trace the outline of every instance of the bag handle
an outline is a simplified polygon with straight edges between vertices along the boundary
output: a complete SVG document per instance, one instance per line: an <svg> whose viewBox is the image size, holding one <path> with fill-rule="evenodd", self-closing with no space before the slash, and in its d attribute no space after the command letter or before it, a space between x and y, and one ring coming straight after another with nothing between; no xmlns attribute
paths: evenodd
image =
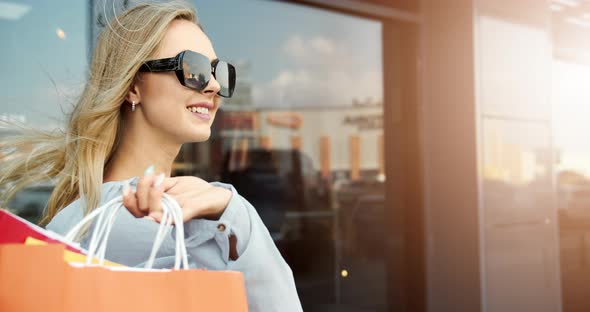
<svg viewBox="0 0 590 312"><path fill-rule="evenodd" d="M71 242L75 239L85 225L92 220L97 219L93 231L88 248L87 259L86 264L91 264L92 260L95 255L99 260L99 264L103 265L109 236L116 217L122 207L124 209L122 196L117 196L103 205L95 209L84 218L66 234L66 240ZM182 264L182 269L189 269L187 252L184 237L184 229L182 215L182 210L177 201L167 194L163 194L162 205L163 215L152 248L149 258L145 266L146 269L151 269L155 260L158 251L165 238L172 229L172 222L175 223L176 244L175 253L175 262L174 269L179 270Z"/></svg>

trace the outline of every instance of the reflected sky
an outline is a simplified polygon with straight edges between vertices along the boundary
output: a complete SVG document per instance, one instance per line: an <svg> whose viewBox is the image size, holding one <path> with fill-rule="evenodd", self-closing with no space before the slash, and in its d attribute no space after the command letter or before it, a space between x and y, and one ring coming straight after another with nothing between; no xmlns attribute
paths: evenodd
<svg viewBox="0 0 590 312"><path fill-rule="evenodd" d="M256 107L284 107L291 108L324 106L351 106L353 101L380 103L382 99L381 23L375 21L327 12L302 6L270 1L219 0L215 1L194 0L200 20L211 39L219 57L235 63L245 69L239 77L240 81L250 85L252 91L248 101ZM58 0L49 2L30 1L11 2L30 7L22 17L14 19L0 17L0 39L3 43L0 52L0 115L23 115L36 126L53 127L56 119L63 119L63 111L69 111L85 80L88 60L87 53L88 45L89 9L86 2Z"/></svg>
<svg viewBox="0 0 590 312"><path fill-rule="evenodd" d="M87 31L88 9L85 2L60 0L50 1L27 1L11 2L23 8L29 8L24 15L17 19L8 18L17 12L5 11L0 20L0 41L2 42L0 50L0 115L15 115L24 116L27 121L41 127L50 127L55 124L55 118L63 120L62 108L68 110L77 95L84 80L87 63Z"/></svg>
<svg viewBox="0 0 590 312"><path fill-rule="evenodd" d="M588 88L588 83L590 76L590 66L558 60L553 61L552 114L554 122L554 136L556 147L561 151L559 170L573 170L590 177L590 140L587 139L590 132L590 123L588 123L590 115L590 91Z"/></svg>
<svg viewBox="0 0 590 312"><path fill-rule="evenodd" d="M251 61L251 79L254 84L254 101L256 106L285 106L289 107L314 106L351 106L353 97L365 102L370 96L375 101L382 101L382 77L381 24L375 21L338 14L302 6L269 1L222 0L218 1L193 0L198 10L201 22L214 43L218 55L236 61Z"/></svg>

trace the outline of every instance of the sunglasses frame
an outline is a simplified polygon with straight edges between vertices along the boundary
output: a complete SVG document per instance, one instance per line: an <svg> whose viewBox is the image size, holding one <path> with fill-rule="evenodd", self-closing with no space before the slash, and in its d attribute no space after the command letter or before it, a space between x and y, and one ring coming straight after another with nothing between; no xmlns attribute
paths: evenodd
<svg viewBox="0 0 590 312"><path fill-rule="evenodd" d="M208 62L208 58L204 55L190 50L185 50L173 57L146 61L145 61L139 69L140 72L165 72L174 71L181 85L194 90L201 91L205 89L210 81L211 76L204 82L203 87L195 88L186 84L184 70L183 66L184 58L187 53L193 53L200 57L204 57ZM231 98L234 92L235 86L235 68L231 63L223 62L228 65L229 77L227 78L231 78L233 72L233 85L230 89L228 85L228 95L224 95L220 94L221 90L218 93L218 95L226 98ZM210 74L217 79L216 76L216 70L220 60L216 59L210 63L211 67Z"/></svg>

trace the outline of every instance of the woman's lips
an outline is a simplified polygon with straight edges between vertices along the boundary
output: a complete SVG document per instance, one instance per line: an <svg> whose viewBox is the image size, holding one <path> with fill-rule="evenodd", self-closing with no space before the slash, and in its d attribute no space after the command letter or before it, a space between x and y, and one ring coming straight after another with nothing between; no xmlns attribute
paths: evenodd
<svg viewBox="0 0 590 312"><path fill-rule="evenodd" d="M211 108L212 110L215 104L207 102L202 102L200 103L190 104L186 109L192 114L197 117L203 120L207 120L207 121L211 119L211 116L209 112Z"/></svg>
<svg viewBox="0 0 590 312"><path fill-rule="evenodd" d="M211 116L209 114L205 114L196 112L192 112L190 113L197 117L207 121L211 119Z"/></svg>

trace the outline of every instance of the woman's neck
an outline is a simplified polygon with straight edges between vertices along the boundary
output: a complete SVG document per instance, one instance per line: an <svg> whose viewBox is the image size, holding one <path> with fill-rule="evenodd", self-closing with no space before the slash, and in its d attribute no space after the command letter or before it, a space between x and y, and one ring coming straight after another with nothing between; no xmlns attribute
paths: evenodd
<svg viewBox="0 0 590 312"><path fill-rule="evenodd" d="M173 163L181 148L181 144L177 143L172 143L153 132L146 129L139 130L129 127L123 130L120 141L108 165L105 169L103 182L117 181L143 176L145 169L153 165L155 168L154 174L164 173L168 177L171 175Z"/></svg>

